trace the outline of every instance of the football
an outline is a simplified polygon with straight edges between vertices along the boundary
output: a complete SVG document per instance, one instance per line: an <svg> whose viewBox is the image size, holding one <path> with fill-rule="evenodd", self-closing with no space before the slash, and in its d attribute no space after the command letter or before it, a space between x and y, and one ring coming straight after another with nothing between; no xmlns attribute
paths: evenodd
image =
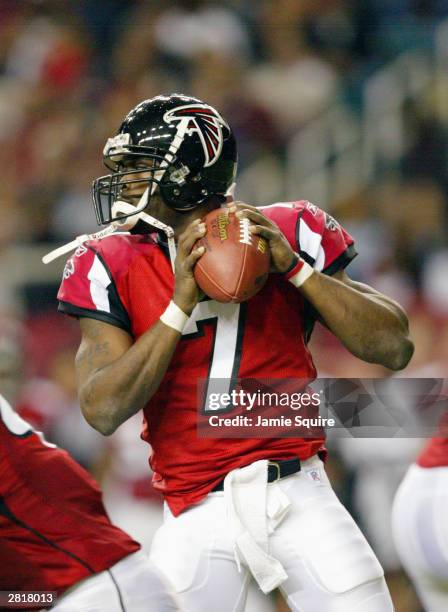
<svg viewBox="0 0 448 612"><path fill-rule="evenodd" d="M245 218L239 218L233 213L228 213L223 207L209 212L202 221L206 224L206 234L195 245L205 247L205 252L195 265L194 272L196 282L205 294L216 301L238 303L247 300L256 294L264 285L268 276L270 265L270 255L268 242L262 237L249 233L250 220Z"/></svg>

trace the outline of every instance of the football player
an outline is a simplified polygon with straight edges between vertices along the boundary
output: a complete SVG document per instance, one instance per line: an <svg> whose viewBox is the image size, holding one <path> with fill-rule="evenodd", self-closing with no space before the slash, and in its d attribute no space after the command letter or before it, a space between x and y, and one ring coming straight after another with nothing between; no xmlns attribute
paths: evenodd
<svg viewBox="0 0 448 612"><path fill-rule="evenodd" d="M93 610L108 612L128 610L134 612L155 612L180 610L164 581L140 549L140 545L111 523L102 504L101 493L95 481L64 451L49 443L13 410L4 397L0 395L0 591L47 591L55 598L42 600L42 608L51 608L60 612L79 612ZM60 597L55 607L56 596Z"/></svg>
<svg viewBox="0 0 448 612"><path fill-rule="evenodd" d="M398 490L395 498L392 515L392 526L395 543L403 565L412 580L426 612L442 612L448 609L448 525L447 521L448 509L448 437L435 437L428 441L415 462L409 469ZM446 435L448 423L445 419L444 431Z"/></svg>
<svg viewBox="0 0 448 612"><path fill-rule="evenodd" d="M93 201L99 224L112 224L87 242L79 237L77 250L67 264L59 294L59 310L79 318L83 337L76 359L82 412L89 423L106 436L139 410L144 409L143 438L151 444L154 485L165 495L165 522L154 538L151 558L171 578L187 610L242 611L249 581L254 579L266 594L279 585L293 611L338 610L364 612L389 611L393 609L380 564L351 517L336 498L323 468L324 438L210 439L197 437L197 380L209 377L232 380L262 377L272 379L313 379L317 374L306 343L316 318L326 325L356 357L397 370L405 367L413 352L406 315L398 304L367 286L351 281L344 270L356 253L352 238L333 218L306 200L258 208L226 201L234 186L237 162L236 143L230 126L217 110L196 98L176 94L144 100L127 114L116 136L107 141L103 159L111 173L93 181ZM201 217L219 206L250 220L250 232L264 236L270 245L272 269L268 282L254 298L242 304L221 304L202 296L192 272L204 249L193 246L206 232Z"/></svg>

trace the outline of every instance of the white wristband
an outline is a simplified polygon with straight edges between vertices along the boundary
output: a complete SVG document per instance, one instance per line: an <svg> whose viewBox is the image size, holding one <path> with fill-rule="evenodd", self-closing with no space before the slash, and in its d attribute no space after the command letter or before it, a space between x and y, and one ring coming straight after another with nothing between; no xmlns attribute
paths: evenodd
<svg viewBox="0 0 448 612"><path fill-rule="evenodd" d="M170 302L163 314L160 316L160 320L166 325L172 328L181 333L183 330L189 318L172 300Z"/></svg>
<svg viewBox="0 0 448 612"><path fill-rule="evenodd" d="M300 261L300 269L287 280L291 283L297 288L301 287L309 278L314 272L314 268L302 259Z"/></svg>

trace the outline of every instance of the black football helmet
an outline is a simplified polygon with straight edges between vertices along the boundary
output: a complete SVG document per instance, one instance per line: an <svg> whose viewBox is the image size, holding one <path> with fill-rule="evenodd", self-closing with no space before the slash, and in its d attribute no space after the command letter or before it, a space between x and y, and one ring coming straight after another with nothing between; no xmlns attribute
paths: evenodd
<svg viewBox="0 0 448 612"><path fill-rule="evenodd" d="M179 212L192 210L215 195L224 201L227 193L235 180L237 161L236 142L230 127L216 109L195 98L177 94L158 96L141 102L126 116L116 136L107 140L103 155L104 163L113 173L97 178L93 183L93 201L98 224L102 225L119 220L124 220L143 211L157 188L167 206ZM137 183L144 184L145 190L138 203L131 206L125 195L130 185ZM147 165L142 165L142 158ZM144 171L146 178L141 178Z"/></svg>

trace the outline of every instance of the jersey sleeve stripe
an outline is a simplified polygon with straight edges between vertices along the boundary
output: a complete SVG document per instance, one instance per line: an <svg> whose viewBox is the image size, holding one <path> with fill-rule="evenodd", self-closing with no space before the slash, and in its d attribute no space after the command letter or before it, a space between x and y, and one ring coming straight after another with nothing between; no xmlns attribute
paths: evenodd
<svg viewBox="0 0 448 612"><path fill-rule="evenodd" d="M327 275L332 275L339 270L345 268L358 254L353 244L348 246L346 250L330 264L326 268L321 271Z"/></svg>
<svg viewBox="0 0 448 612"><path fill-rule="evenodd" d="M108 323L125 331L132 335L130 324L117 317L110 313L79 307L67 302L59 300L58 311L64 314L79 318L83 318L81 317L96 319Z"/></svg>
<svg viewBox="0 0 448 612"><path fill-rule="evenodd" d="M90 294L95 307L99 310L110 313L111 312L110 308L109 297L107 289L111 282L107 270L96 254L93 263L89 271L88 276L90 283Z"/></svg>

